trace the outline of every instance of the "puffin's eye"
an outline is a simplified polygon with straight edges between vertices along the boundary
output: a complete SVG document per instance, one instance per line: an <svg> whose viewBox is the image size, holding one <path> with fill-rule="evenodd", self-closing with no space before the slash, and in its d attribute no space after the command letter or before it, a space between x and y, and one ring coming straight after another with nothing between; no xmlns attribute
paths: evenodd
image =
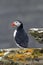
<svg viewBox="0 0 43 65"><path fill-rule="evenodd" d="M17 23L17 22L16 21L16 23Z"/></svg>
<svg viewBox="0 0 43 65"><path fill-rule="evenodd" d="M17 23L17 22L16 21L16 23Z"/></svg>

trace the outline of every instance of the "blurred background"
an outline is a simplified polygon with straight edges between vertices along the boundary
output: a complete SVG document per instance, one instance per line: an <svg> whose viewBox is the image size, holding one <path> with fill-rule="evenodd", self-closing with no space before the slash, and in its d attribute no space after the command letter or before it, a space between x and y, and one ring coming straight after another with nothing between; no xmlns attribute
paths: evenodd
<svg viewBox="0 0 43 65"><path fill-rule="evenodd" d="M17 47L14 41L13 34L14 29L10 26L11 22L17 20L17 19L22 21L24 25L24 28L27 33L29 37L29 41L28 46L29 48L34 47L32 48L36 47L35 48L39 47L43 47L43 44L39 44L35 39L30 36L30 34L28 34L28 32L29 28L36 27L43 27L43 0L0 0L0 48L13 48L13 47L17 48Z"/></svg>

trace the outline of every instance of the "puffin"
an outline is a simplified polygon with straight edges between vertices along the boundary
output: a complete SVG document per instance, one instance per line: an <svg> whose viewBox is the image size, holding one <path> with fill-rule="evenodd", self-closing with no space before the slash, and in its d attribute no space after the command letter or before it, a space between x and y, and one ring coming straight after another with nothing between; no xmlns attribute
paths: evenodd
<svg viewBox="0 0 43 65"><path fill-rule="evenodd" d="M13 36L15 40L16 44L19 48L28 48L28 43L29 39L28 36L23 27L23 23L19 20L12 22L11 25L13 28L16 26L16 29L14 31Z"/></svg>

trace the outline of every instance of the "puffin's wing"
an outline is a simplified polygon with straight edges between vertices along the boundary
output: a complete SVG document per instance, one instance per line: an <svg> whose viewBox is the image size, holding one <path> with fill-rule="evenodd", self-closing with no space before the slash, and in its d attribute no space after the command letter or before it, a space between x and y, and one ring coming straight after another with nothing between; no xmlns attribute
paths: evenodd
<svg viewBox="0 0 43 65"><path fill-rule="evenodd" d="M27 35L25 31L24 30L23 28L22 30L17 32L16 35L15 39L17 43L18 44L22 47L25 47L25 49L28 45L28 40L29 40Z"/></svg>

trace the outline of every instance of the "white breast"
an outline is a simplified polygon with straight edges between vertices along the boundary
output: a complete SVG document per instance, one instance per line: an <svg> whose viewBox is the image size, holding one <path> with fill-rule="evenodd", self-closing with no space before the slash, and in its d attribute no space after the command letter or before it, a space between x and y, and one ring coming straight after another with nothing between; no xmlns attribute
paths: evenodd
<svg viewBox="0 0 43 65"><path fill-rule="evenodd" d="M15 30L13 35L15 38L17 31L17 30Z"/></svg>

